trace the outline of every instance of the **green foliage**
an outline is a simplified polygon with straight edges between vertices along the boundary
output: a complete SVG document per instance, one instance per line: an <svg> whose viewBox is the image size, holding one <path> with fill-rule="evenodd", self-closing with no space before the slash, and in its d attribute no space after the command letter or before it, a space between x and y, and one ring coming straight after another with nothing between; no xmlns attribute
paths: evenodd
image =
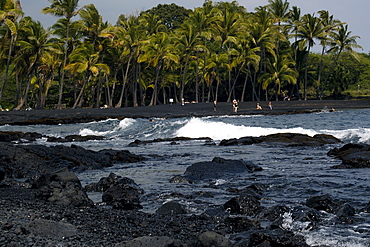
<svg viewBox="0 0 370 247"><path fill-rule="evenodd" d="M105 104L111 107L134 106L150 104L167 103L169 96L179 103L183 97L186 101L229 101L234 98L243 100L280 99L282 91L293 98L313 98L353 96L360 97L370 93L370 54L357 54L353 49L359 47L356 42L358 36L352 36L347 25L336 19L325 10L318 11L318 17L313 14L302 14L298 6L290 7L288 0L269 0L269 5L257 7L254 12L249 12L236 1L228 2L214 2L206 0L202 7L190 10L175 4L161 4L136 16L120 16L114 26L106 22L92 3L77 9L79 0L49 0L50 6L41 10L46 14L51 14L60 17L50 29L44 29L41 24L23 16L18 6L9 5L11 1L2 1L0 5L0 104L18 109L27 107L52 108L65 104L69 107L98 107ZM311 53L314 45L322 47L322 53ZM79 14L79 20L73 20Z"/></svg>
<svg viewBox="0 0 370 247"><path fill-rule="evenodd" d="M176 29L180 27L183 22L187 19L189 15L192 11L181 6L175 5L177 4L173 3L171 4L161 4L146 11L144 12L150 14L157 15L162 22L163 26L164 25L170 30Z"/></svg>

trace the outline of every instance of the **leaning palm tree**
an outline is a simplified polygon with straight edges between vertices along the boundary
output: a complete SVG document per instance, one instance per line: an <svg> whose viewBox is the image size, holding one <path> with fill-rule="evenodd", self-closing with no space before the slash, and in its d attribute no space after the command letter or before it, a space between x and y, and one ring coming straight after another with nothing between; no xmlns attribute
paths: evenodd
<svg viewBox="0 0 370 247"><path fill-rule="evenodd" d="M301 23L301 25L299 26L295 35L299 38L298 42L300 46L301 50L302 49L307 46L306 65L304 83L304 100L307 100L307 90L308 70L308 66L309 68L308 62L310 50L314 45L315 43L315 39L320 39L324 37L325 35L325 28L319 18L318 18L313 15L309 14L305 14L302 18Z"/></svg>
<svg viewBox="0 0 370 247"><path fill-rule="evenodd" d="M106 74L110 74L110 70L107 65L102 63L98 63L99 61L99 51L95 50L93 45L88 43L82 44L73 51L70 56L71 63L67 65L65 69L71 71L71 73L80 74L84 76L83 83L79 94L72 108L81 107L83 102L83 95L86 89L90 82L95 80L98 75L102 73Z"/></svg>
<svg viewBox="0 0 370 247"><path fill-rule="evenodd" d="M53 50L53 44L49 43L50 32L44 29L41 23L33 20L29 17L26 17L21 20L20 25L22 27L20 33L19 33L21 38L17 41L17 45L19 48L19 52L17 59L25 58L24 60L28 61L27 76L27 82L23 96L17 107L15 107L15 110L19 110L27 103L27 99L29 91L31 84L31 80L35 80L38 68L41 62L41 58L43 53L48 50Z"/></svg>
<svg viewBox="0 0 370 247"><path fill-rule="evenodd" d="M48 0L51 4L50 7L46 7L41 11L45 14L50 14L59 17L64 17L66 21L66 26L64 46L64 58L61 70L61 75L59 87L59 92L58 103L57 108L60 109L61 107L63 90L64 82L65 71L65 67L67 63L68 53L68 47L70 28L72 18L76 16L79 11L78 6L79 0Z"/></svg>
<svg viewBox="0 0 370 247"><path fill-rule="evenodd" d="M9 73L9 69L11 61L14 46L16 42L18 29L17 28L17 21L23 14L20 5L19 1L11 0L7 0L5 1L1 1L0 6L0 27L3 23L7 28L6 36L2 37L6 40L9 35L10 35L9 47L5 72L4 80L2 85L0 89L0 101L3 95L8 79Z"/></svg>

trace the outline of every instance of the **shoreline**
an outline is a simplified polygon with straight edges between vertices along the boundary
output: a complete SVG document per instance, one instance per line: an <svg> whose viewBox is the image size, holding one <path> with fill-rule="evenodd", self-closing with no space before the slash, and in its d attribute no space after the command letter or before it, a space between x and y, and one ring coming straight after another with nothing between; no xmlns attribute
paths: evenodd
<svg viewBox="0 0 370 247"><path fill-rule="evenodd" d="M216 112L213 108L213 103L188 103L182 106L181 104L131 107L123 108L108 108L104 109L96 108L70 109L52 110L11 111L4 111L0 112L0 125L29 125L42 124L49 125L64 124L81 123L105 120L111 118L123 119L126 118L166 118L195 117L235 115L267 115L298 114L319 112L325 109L329 110L333 109L338 110L370 108L370 101L366 100L310 100L306 101L272 101L273 110L269 109L267 101L259 102L263 109L258 111L256 108L256 102L241 102L237 113L232 112L232 102L218 102Z"/></svg>

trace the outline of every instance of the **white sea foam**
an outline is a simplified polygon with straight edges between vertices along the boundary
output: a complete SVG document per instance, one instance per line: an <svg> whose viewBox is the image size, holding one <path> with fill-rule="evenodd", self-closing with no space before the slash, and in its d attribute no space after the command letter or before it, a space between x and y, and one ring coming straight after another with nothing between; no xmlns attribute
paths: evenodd
<svg viewBox="0 0 370 247"><path fill-rule="evenodd" d="M346 141L350 141L364 143L370 143L370 129L368 128L360 128L358 129L336 130L323 130L322 132L333 135L334 136L342 140Z"/></svg>
<svg viewBox="0 0 370 247"><path fill-rule="evenodd" d="M124 129L133 124L137 121L136 120L131 118L126 118L122 120L121 120L119 124L119 128L122 129Z"/></svg>
<svg viewBox="0 0 370 247"><path fill-rule="evenodd" d="M316 131L299 127L295 128L286 128L282 129L274 128L254 127L250 126L229 124L228 123L218 122L195 118L192 118L188 123L177 131L176 134L178 136L194 138L203 137L208 137L214 140L220 140L225 139L238 138L248 136L254 136L254 137L272 134L277 133L299 133L306 134L312 136L318 133Z"/></svg>
<svg viewBox="0 0 370 247"><path fill-rule="evenodd" d="M79 134L82 136L92 135L101 136L109 135L110 134L120 130L125 129L136 122L136 120L131 118L126 118L122 120L121 120L117 126L112 129L106 130L104 131L94 130L90 128L85 128L79 131ZM106 119L105 121L107 121Z"/></svg>

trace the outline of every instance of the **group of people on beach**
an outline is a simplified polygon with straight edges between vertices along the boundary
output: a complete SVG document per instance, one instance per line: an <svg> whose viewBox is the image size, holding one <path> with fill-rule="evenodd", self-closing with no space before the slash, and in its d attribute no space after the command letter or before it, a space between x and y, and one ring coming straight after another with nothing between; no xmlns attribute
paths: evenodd
<svg viewBox="0 0 370 247"><path fill-rule="evenodd" d="M262 110L262 106L258 103L256 105L256 109L258 110ZM271 100L268 104L269 109L272 110L273 108Z"/></svg>
<svg viewBox="0 0 370 247"><path fill-rule="evenodd" d="M237 113L239 106L239 100L238 102L235 98L232 103L233 111L235 113ZM261 107L260 103L257 103L256 105L256 109L258 110L262 110L262 105ZM268 104L269 109L272 110L273 108L271 100ZM214 109L216 112L216 106L217 108L216 102L215 100L214 103Z"/></svg>

